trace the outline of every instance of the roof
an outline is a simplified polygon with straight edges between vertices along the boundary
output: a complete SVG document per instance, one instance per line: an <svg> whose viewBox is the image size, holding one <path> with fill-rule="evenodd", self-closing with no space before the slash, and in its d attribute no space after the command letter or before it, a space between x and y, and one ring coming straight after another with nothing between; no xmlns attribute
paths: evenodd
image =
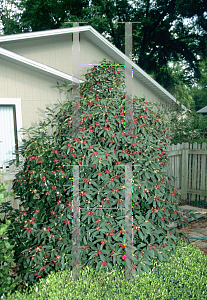
<svg viewBox="0 0 207 300"><path fill-rule="evenodd" d="M0 47L0 58L4 58L3 59L14 63L27 68L31 70L37 71L42 74L48 75L56 79L60 79L76 83L78 84L79 83L84 82L83 80L75 78L75 77L50 67L43 64L30 59L24 57L8 50L4 49Z"/></svg>
<svg viewBox="0 0 207 300"><path fill-rule="evenodd" d="M207 113L207 106L206 106L201 109L196 112L198 113Z"/></svg>
<svg viewBox="0 0 207 300"><path fill-rule="evenodd" d="M137 78L169 104L180 104L180 102L158 83L143 70L124 54L116 47L92 27L90 26L82 26L69 28L49 30L35 32L23 33L11 35L6 35L0 36L0 45L6 42L12 42L16 41L25 40L55 36L67 34L71 34L77 32L81 32L91 41L99 47L114 59L118 64L123 65L125 64L125 59L133 68L133 75ZM4 49L0 46L0 57L6 60L23 66L32 70L40 72L56 78L65 80L66 82L71 81L75 83L81 83L85 80L78 79L68 74L59 71L55 69L45 65L24 57L15 53ZM182 107L184 110L188 110L183 104Z"/></svg>

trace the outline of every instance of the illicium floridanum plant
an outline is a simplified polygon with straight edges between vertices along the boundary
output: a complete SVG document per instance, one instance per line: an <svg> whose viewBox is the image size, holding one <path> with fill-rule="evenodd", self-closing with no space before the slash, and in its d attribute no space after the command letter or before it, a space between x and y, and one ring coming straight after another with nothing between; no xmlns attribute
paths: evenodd
<svg viewBox="0 0 207 300"><path fill-rule="evenodd" d="M170 185L168 175L161 170L169 159L165 149L170 142L168 133L169 129L167 118L153 112L153 104L142 98L133 97L133 133L125 137L125 92L123 71L112 62L103 60L100 65L91 69L85 75L86 81L80 85L80 131L75 137L72 133L72 106L71 101L60 103L53 109L47 107L48 117L47 121L41 122L39 128L27 130L28 135L18 153L25 159L21 171L16 174L13 187L15 193L25 207L25 211L13 210L7 204L6 211L11 210L11 223L8 228L8 235L14 246L16 261L23 264L21 271L25 282L33 284L40 278L44 278L52 271L64 270L71 268L72 262L72 212L73 186L73 165L79 165L80 179L79 183L80 207L80 226L81 266L90 265L98 271L102 265L110 270L116 265L123 268L126 258L124 237L125 215L124 207L125 195L125 168L119 165L134 164L132 184L133 188L132 201L133 223L133 269L134 273L148 272L155 267L155 261L160 262L168 258L169 251L174 250L177 242L181 240L186 241L187 235L167 227L169 223L178 219L181 226L187 225L187 220L179 214L179 200L177 190ZM52 127L54 132L50 135L47 130Z"/></svg>

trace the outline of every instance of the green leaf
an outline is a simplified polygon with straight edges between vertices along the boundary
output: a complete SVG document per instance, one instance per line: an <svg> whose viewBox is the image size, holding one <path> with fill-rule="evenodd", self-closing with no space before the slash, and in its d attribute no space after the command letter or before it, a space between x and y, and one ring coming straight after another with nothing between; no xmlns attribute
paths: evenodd
<svg viewBox="0 0 207 300"><path fill-rule="evenodd" d="M158 257L161 262L163 261L163 257L161 253L158 251L157 254Z"/></svg>
<svg viewBox="0 0 207 300"><path fill-rule="evenodd" d="M103 255L104 254L101 254L99 255L103 263L104 262L105 262L106 259L105 258Z"/></svg>
<svg viewBox="0 0 207 300"><path fill-rule="evenodd" d="M139 233L138 234L141 240L145 239L144 238L141 230L137 232Z"/></svg>
<svg viewBox="0 0 207 300"><path fill-rule="evenodd" d="M101 262L100 260L97 264L96 268L96 272L98 272L100 270Z"/></svg>

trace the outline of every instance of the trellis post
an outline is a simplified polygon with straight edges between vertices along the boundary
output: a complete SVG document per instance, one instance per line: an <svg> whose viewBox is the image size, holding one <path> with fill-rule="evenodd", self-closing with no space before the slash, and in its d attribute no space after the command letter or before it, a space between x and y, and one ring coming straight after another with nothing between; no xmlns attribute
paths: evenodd
<svg viewBox="0 0 207 300"><path fill-rule="evenodd" d="M126 251L125 277L129 279L132 278L132 273L133 251L133 241L132 243L133 236L133 232L132 225L133 227L132 204L132 165L119 165L121 166L125 166L125 253ZM130 56L132 60L132 22L119 22L117 23L125 23L125 74L126 92L129 96L129 98L126 94L125 101L125 135L128 136L132 134L131 130L132 130L133 117L132 94L132 67L130 61ZM134 23L141 23L139 22L133 22Z"/></svg>

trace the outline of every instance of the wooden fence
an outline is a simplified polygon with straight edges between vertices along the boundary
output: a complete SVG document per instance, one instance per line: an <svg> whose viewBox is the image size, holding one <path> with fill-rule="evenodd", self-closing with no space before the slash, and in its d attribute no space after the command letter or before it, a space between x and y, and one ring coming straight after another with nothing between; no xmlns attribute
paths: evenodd
<svg viewBox="0 0 207 300"><path fill-rule="evenodd" d="M207 202L207 162L206 160L207 156L206 143L199 144L195 143L193 145L188 143L184 143L180 144L174 145L167 147L166 151L169 157L169 164L166 165L164 169L168 174L170 176L176 177L176 180L171 179L170 181L173 186L176 187L181 194L180 196L180 200L182 203L186 203L186 200L191 201L196 201L203 200Z"/></svg>
<svg viewBox="0 0 207 300"><path fill-rule="evenodd" d="M207 164L206 160L207 156L206 143L200 144L194 143L193 145L188 143L179 144L170 146L165 150L169 157L169 163L162 169L170 176L176 177L175 182L172 177L170 181L173 187L178 188L181 194L180 201L184 204L188 198L189 201L194 201L203 200L207 201ZM0 172L3 176L0 177L0 182L7 182L9 186L5 188L8 192L12 192L12 183L18 170L17 171L13 165L8 168L4 165ZM15 197L10 197L3 201L5 202L8 201L14 209L22 209L24 208L19 206L21 205L20 200L15 199ZM3 220L4 214L1 215L0 219Z"/></svg>

